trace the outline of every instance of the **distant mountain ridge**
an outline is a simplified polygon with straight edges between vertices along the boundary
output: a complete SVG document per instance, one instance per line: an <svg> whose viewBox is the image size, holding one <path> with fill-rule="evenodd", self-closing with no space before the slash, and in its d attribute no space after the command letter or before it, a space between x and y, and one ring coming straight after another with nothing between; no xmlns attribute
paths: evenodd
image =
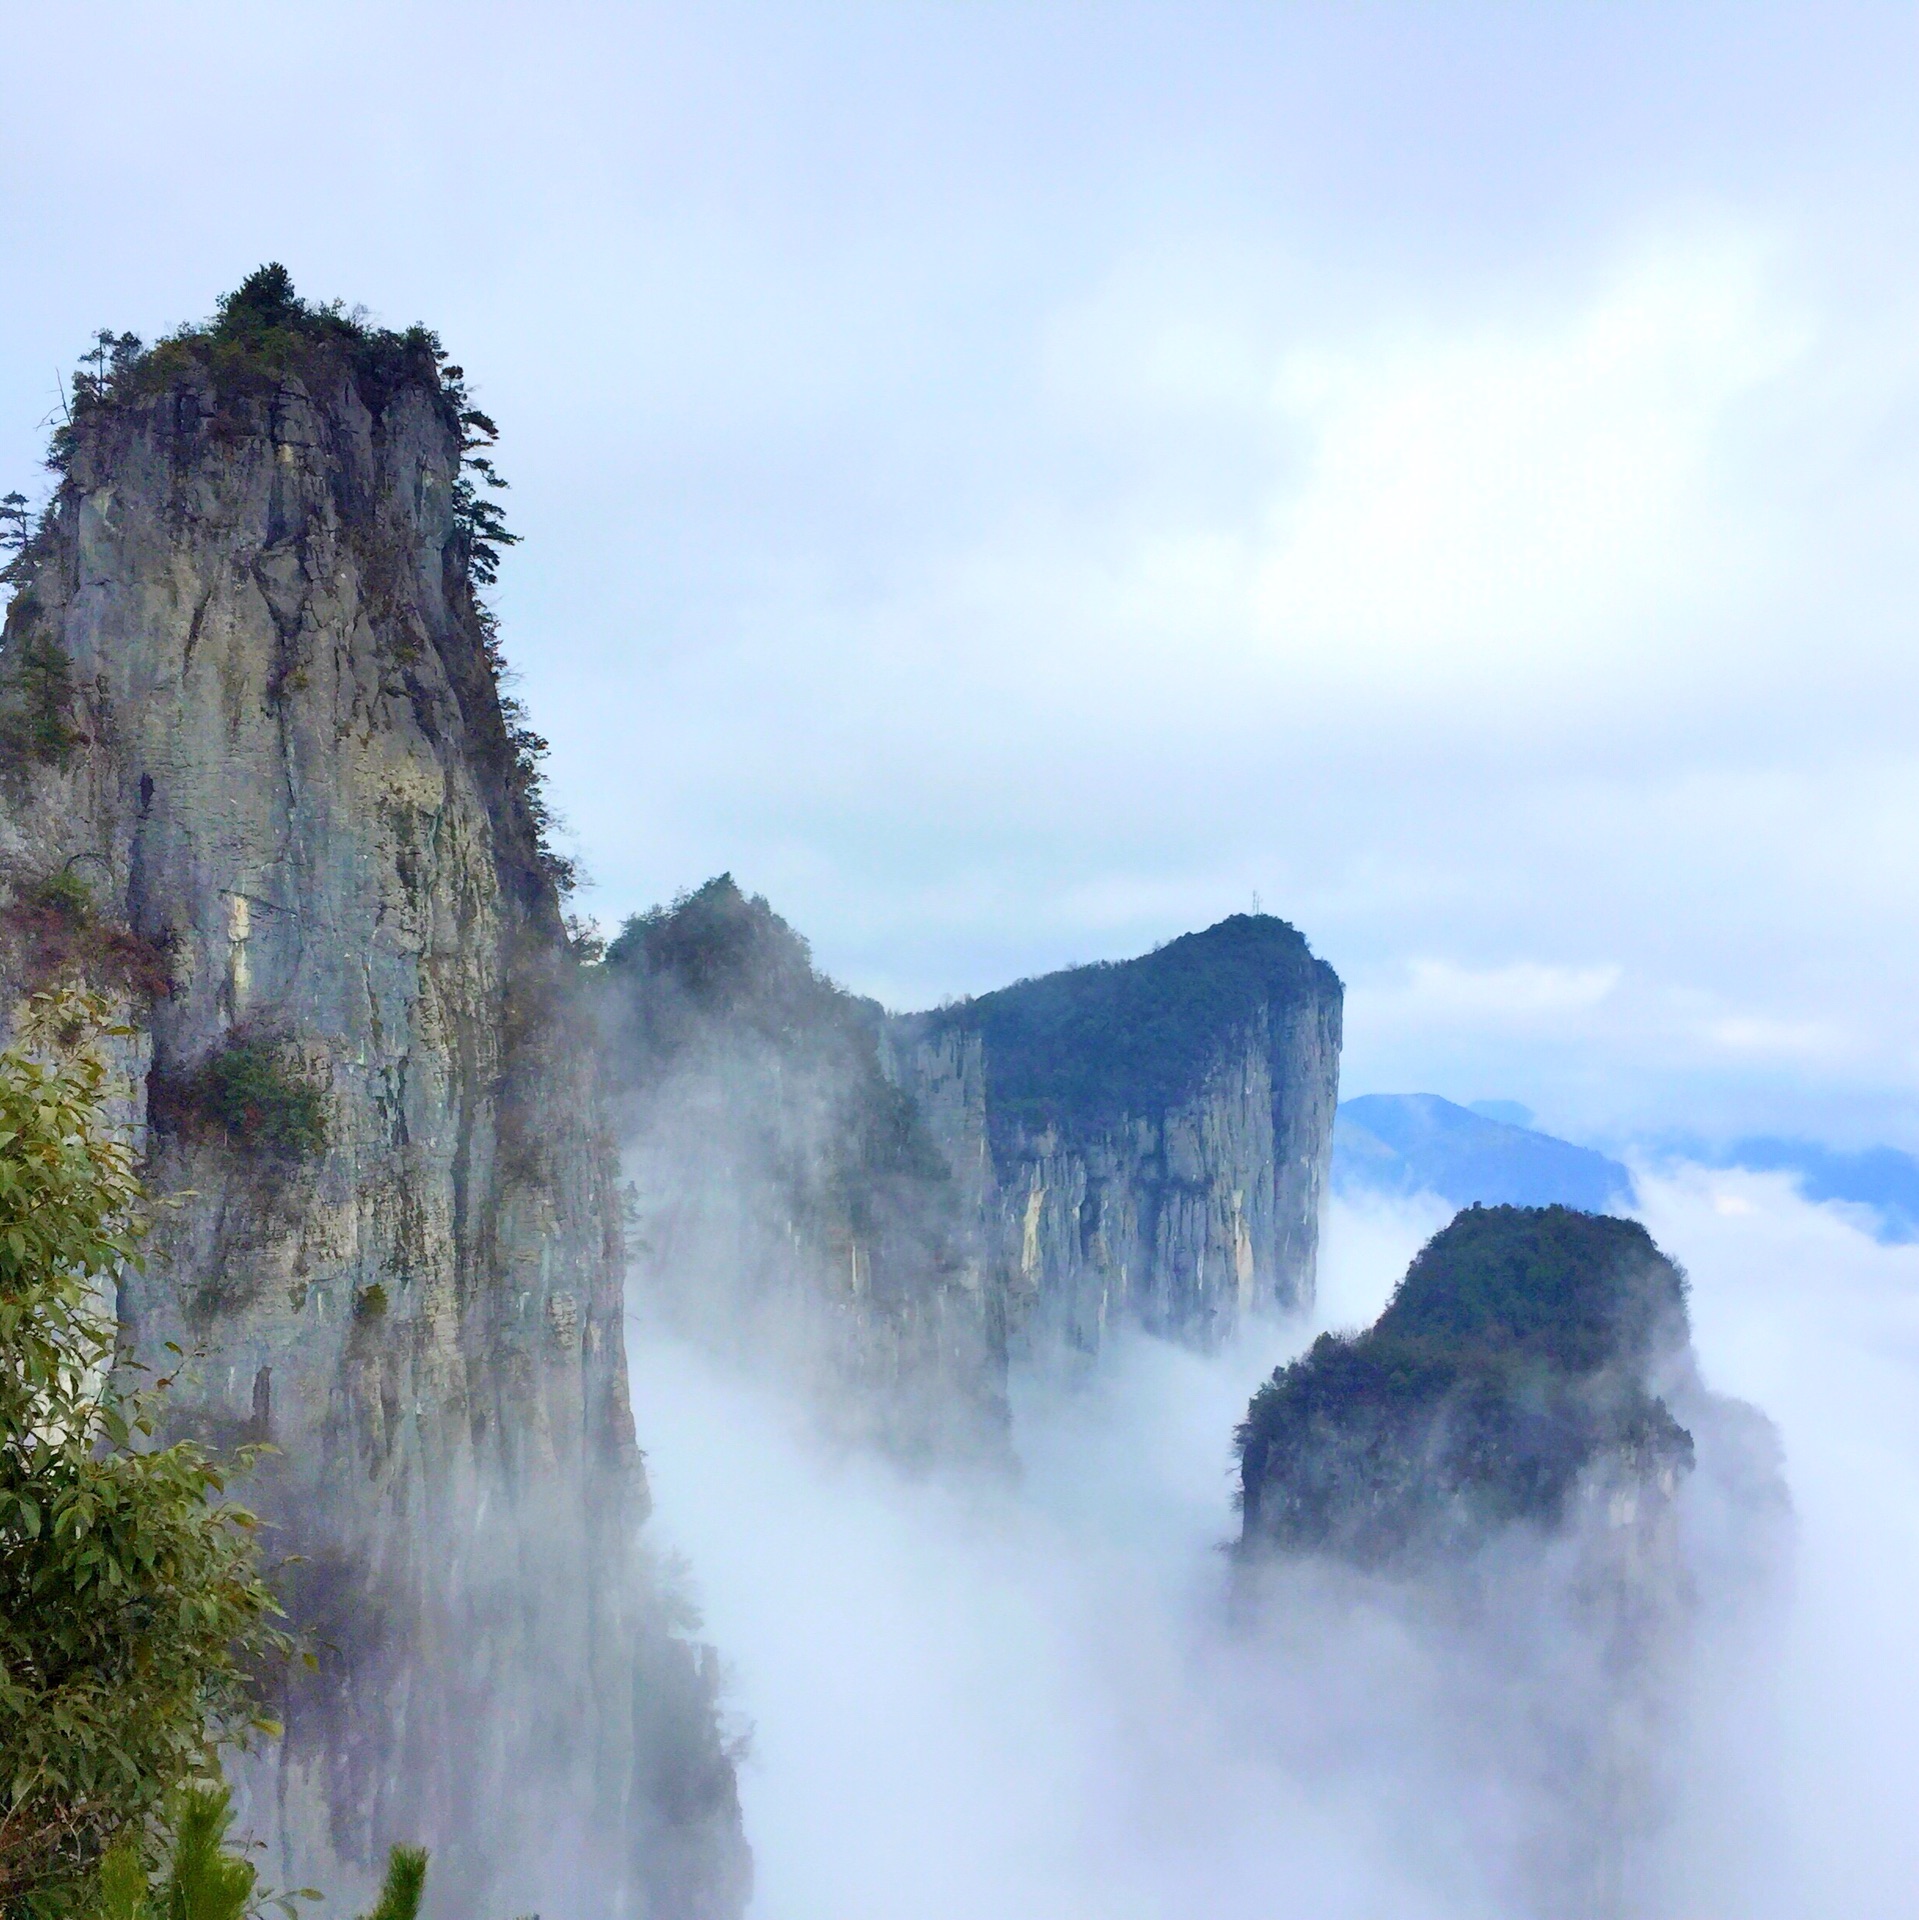
<svg viewBox="0 0 1919 1920"><path fill-rule="evenodd" d="M1651 1145L1651 1155L1660 1165L1688 1161L1710 1167L1792 1175L1804 1199L1817 1204L1837 1203L1863 1209L1872 1216L1870 1230L1882 1244L1907 1244L1919 1239L1919 1158L1887 1145L1847 1151L1803 1138L1747 1135L1719 1148L1691 1135L1666 1136Z"/></svg>
<svg viewBox="0 0 1919 1920"><path fill-rule="evenodd" d="M1342 1197L1434 1195L1453 1205L1564 1205L1595 1212L1631 1212L1636 1202L1631 1171L1617 1159L1530 1127L1531 1111L1514 1100L1481 1100L1465 1106L1431 1094L1357 1096L1340 1104L1334 1127L1331 1190ZM1887 1145L1845 1150L1799 1137L1750 1134L1720 1145L1691 1133L1667 1133L1640 1142L1638 1150L1652 1166L1671 1170L1687 1163L1712 1169L1789 1174L1807 1202L1857 1207L1869 1216L1865 1226L1883 1245L1919 1242L1919 1157Z"/></svg>
<svg viewBox="0 0 1919 1920"><path fill-rule="evenodd" d="M1335 1121L1332 1178L1334 1193L1402 1196L1431 1193L1459 1208L1473 1205L1566 1206L1597 1213L1618 1212L1633 1205L1633 1181L1626 1166L1600 1153L1431 1094L1391 1095L1360 1096L1340 1104ZM1525 1112L1514 1103L1486 1102L1496 1113Z"/></svg>

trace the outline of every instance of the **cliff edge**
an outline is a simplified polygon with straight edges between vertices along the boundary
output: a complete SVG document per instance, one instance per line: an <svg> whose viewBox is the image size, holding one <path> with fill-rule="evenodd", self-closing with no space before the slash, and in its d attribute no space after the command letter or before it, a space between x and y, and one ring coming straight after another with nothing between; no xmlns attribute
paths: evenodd
<svg viewBox="0 0 1919 1920"><path fill-rule="evenodd" d="M274 1874L345 1897L394 1839L428 1844L448 1898L596 1913L723 1916L742 1909L748 1876L731 1765L715 1724L712 1659L684 1640L638 1540L647 1497L627 1396L616 1175L540 810L532 740L500 697L493 625L478 597L506 535L485 494L487 423L430 333L391 333L298 300L279 268L256 273L211 322L145 349L127 339L76 383L73 417L56 438L57 495L19 560L0 653L0 935L10 1000L53 977L83 977L116 995L138 1031L127 1058L152 1184L178 1196L120 1306L135 1351L186 1350L174 1403L215 1438L271 1439L280 1453L255 1490L291 1553L289 1606L323 1641L319 1675L289 1692L286 1740L249 1777L251 1819L272 1837Z"/></svg>
<svg viewBox="0 0 1919 1920"><path fill-rule="evenodd" d="M931 1012L897 1018L888 1029L893 1071L922 1107L976 1219L1006 1292L1009 1334L1019 1352L1096 1354L1111 1329L1126 1325L1205 1347L1227 1339L1250 1314L1298 1310L1311 1303L1337 1096L1343 993L1338 977L1292 926L1271 917L1238 915L1133 960L1064 970Z"/></svg>

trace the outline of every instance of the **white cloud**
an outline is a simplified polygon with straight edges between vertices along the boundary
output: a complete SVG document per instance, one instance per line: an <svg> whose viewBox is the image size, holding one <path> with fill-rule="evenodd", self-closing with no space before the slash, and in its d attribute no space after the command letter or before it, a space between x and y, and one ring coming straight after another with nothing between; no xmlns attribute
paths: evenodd
<svg viewBox="0 0 1919 1920"><path fill-rule="evenodd" d="M1515 1910L1492 1881L1515 1841L1535 1839L1540 1808L1483 1761L1498 1701L1474 1697L1474 1741L1461 1744L1439 1713L1446 1694L1351 1602L1327 1618L1302 1605L1271 1638L1226 1597L1220 1542L1233 1534L1229 1437L1259 1379L1307 1330L1262 1328L1238 1346L1204 1357L1137 1340L1069 1394L1022 1381L1016 1434L1025 1470L1013 1485L957 1498L949 1486L818 1446L776 1397L682 1349L636 1334L631 1355L662 1536L691 1555L712 1636L728 1652L732 1704L756 1729L742 1785L766 1910L792 1920L883 1914L907 1920L1265 1920L1276 1908L1308 1920L1387 1915L1459 1920ZM1750 1397L1779 1423L1797 1524L1794 1576L1776 1611L1700 1607L1684 1696L1659 1731L1675 1761L1665 1802L1669 1911L1769 1920L1905 1913L1919 1863L1911 1598L1919 1572L1919 1248L1881 1246L1780 1179L1747 1179L1732 1211L1716 1204L1722 1177L1693 1171L1641 1183L1654 1236L1689 1271L1697 1350L1710 1386ZM1322 1323L1366 1324L1447 1210L1416 1203L1330 1210Z"/></svg>
<svg viewBox="0 0 1919 1920"><path fill-rule="evenodd" d="M1768 581L1770 555L1732 499L1747 479L1732 454L1740 412L1802 364L1817 336L1777 289L1774 251L1754 230L1722 219L1633 250L1583 290L1507 288L1492 306L1419 325L1312 322L1279 311L1279 280L1248 292L1241 263L1173 257L1159 276L1133 266L1050 342L1055 387L1069 380L1074 428L1116 444L1127 486L1109 480L1082 520L1021 516L964 560L954 577L980 628L1026 634L1037 609L1047 625L1046 665L1066 673L1091 652L1123 670L1100 691L1118 705L1163 682L1182 712L1199 688L1249 701L1261 716L1307 697L1361 698L1373 709L1535 698L1600 675L1616 683L1669 656L1679 631L1696 652L1704 623L1729 623L1750 610ZM1166 476L1209 459L1234 485Z"/></svg>
<svg viewBox="0 0 1919 1920"><path fill-rule="evenodd" d="M1570 967L1525 961L1477 969L1441 959L1424 958L1411 961L1398 985L1354 987L1349 998L1357 1017L1424 1024L1458 1022L1497 1028L1520 1026L1587 1012L1609 998L1619 986L1623 970L1615 963Z"/></svg>
<svg viewBox="0 0 1919 1920"><path fill-rule="evenodd" d="M1304 348L1287 357L1276 396L1284 415L1310 429L1314 451L1307 485L1273 514L1273 548L1259 560L1260 625L1293 665L1308 658L1363 672L1508 683L1557 674L1571 654L1618 674L1676 611L1744 590L1753 558L1720 522L1721 438L1730 411L1804 353L1808 335L1776 308L1756 241L1736 231L1699 235L1632 263L1588 305L1561 315L1475 326L1456 335L1381 342L1364 351Z"/></svg>
<svg viewBox="0 0 1919 1920"><path fill-rule="evenodd" d="M0 487L32 483L51 367L104 322L152 331L199 311L260 257L286 257L303 287L438 325L501 422L518 547L501 596L506 639L609 920L727 866L766 891L848 981L920 1003L1073 960L1135 952L1263 896L1354 981L1347 1057L1370 1084L1524 1096L1544 1111L1686 1120L1696 1105L1875 1100L1919 1123L1919 1028L1904 961L1919 945L1914 518L1919 512L1919 160L1907 16L1592 10L1117 9L1032 23L991 7L886 17L831 8L470 10L450 39L433 4L384 25L380 70L347 83L334 10L293 3L242 37L131 3L88 51L90 138L78 140L58 92L24 97L0 127L20 213L1 244ZM320 138L339 159L317 199L232 173L232 144ZM47 8L18 34L22 68L61 66L73 26ZM478 149L466 105L494 103Z"/></svg>
<svg viewBox="0 0 1919 1920"><path fill-rule="evenodd" d="M1704 1030L1709 1041L1734 1053L1816 1058L1837 1054L1845 1045L1845 1035L1832 1023L1814 1020L1787 1020L1751 1015L1735 1015L1713 1020Z"/></svg>

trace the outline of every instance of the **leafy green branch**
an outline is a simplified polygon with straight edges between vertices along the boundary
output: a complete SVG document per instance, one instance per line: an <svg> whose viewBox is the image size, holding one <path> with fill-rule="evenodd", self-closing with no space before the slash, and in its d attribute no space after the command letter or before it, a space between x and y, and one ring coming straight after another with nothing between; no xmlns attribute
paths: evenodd
<svg viewBox="0 0 1919 1920"><path fill-rule="evenodd" d="M255 1517L226 1498L229 1467L192 1442L159 1445L159 1397L171 1382L131 1388L105 1301L123 1269L138 1265L149 1210L130 1148L111 1124L107 1044L125 1035L95 998L65 993L31 1002L24 1044L0 1054L0 1912L39 1919L78 1913L104 1854L119 1841L145 1848L169 1800L189 1784L217 1776L219 1748L277 1730L258 1704L251 1675L293 1651L259 1567ZM240 1449L235 1462L243 1470L258 1449Z"/></svg>

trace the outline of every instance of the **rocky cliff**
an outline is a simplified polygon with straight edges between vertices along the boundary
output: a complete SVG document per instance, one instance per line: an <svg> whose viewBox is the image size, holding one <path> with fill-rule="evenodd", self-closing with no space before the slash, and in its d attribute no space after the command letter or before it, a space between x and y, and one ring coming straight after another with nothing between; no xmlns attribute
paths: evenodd
<svg viewBox="0 0 1919 1920"><path fill-rule="evenodd" d="M1314 1603L1383 1616L1458 1714L1456 1766L1518 1809L1508 1873L1518 1910L1621 1916L1661 1910L1657 1840L1684 1749L1689 1634L1701 1604L1723 1609L1761 1586L1780 1545L1785 1503L1776 1439L1762 1414L1706 1390L1691 1352L1684 1277L1637 1222L1566 1209L1501 1206L1465 1210L1418 1255L1379 1321L1359 1335L1324 1335L1257 1393L1240 1433L1243 1527L1238 1556L1247 1593L1292 1620Z"/></svg>
<svg viewBox="0 0 1919 1920"><path fill-rule="evenodd" d="M174 1403L215 1436L269 1438L280 1451L256 1492L282 1530L292 1610L323 1642L318 1677L290 1690L286 1738L251 1777L253 1819L272 1834L274 1873L342 1896L396 1838L433 1846L438 1886L452 1901L608 1914L729 1915L743 1906L747 1874L731 1766L715 1724L711 1659L683 1640L638 1536L647 1496L627 1400L616 1179L524 734L500 702L492 625L476 597L503 533L475 483L474 445L490 431L428 333L389 334L304 303L269 269L224 303L219 320L143 351L130 340L85 380L56 446L58 495L19 562L0 655L0 866L9 993L75 975L113 992L138 1030L128 1055L153 1184L181 1196L120 1301L131 1346L187 1350Z"/></svg>
<svg viewBox="0 0 1919 1920"><path fill-rule="evenodd" d="M634 1270L640 1298L703 1343L808 1384L836 1427L921 1458L997 1452L1004 1444L1008 1358L1093 1354L1120 1324L1205 1346L1228 1336L1246 1315L1309 1303L1337 1089L1341 987L1296 931L1274 919L1237 917L1136 961L1070 970L927 1014L890 1016L820 976L803 941L769 906L723 877L628 924L596 972L634 1214Z"/></svg>
<svg viewBox="0 0 1919 1920"><path fill-rule="evenodd" d="M888 1025L889 1068L927 1116L1004 1291L1013 1344L1038 1359L1060 1352L1096 1353L1109 1330L1124 1324L1203 1346L1225 1340L1248 1315L1310 1304L1337 1095L1343 988L1292 927L1267 916L1236 916L1133 961L1071 969Z"/></svg>
<svg viewBox="0 0 1919 1920"><path fill-rule="evenodd" d="M675 1328L740 1363L800 1383L833 1430L915 1460L996 1454L1005 1444L1005 1356L1001 1301L954 1183L914 1102L884 1076L880 1058L881 1010L820 976L805 943L760 897L747 898L726 874L676 902L630 921L597 971L625 1166L630 1182L635 1299Z"/></svg>

